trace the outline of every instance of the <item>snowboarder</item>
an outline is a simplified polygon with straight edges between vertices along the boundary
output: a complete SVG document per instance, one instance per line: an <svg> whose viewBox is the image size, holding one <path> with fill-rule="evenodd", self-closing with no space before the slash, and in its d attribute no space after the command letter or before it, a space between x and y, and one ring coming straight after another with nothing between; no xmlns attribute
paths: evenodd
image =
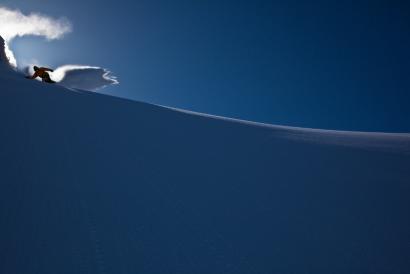
<svg viewBox="0 0 410 274"><path fill-rule="evenodd" d="M42 81L48 83L57 83L51 79L49 74L48 71L53 72L53 70L48 68L43 67L39 67L35 66L33 67L34 71L34 74L31 76L27 76L26 78L30 79L34 79L38 77L42 78Z"/></svg>

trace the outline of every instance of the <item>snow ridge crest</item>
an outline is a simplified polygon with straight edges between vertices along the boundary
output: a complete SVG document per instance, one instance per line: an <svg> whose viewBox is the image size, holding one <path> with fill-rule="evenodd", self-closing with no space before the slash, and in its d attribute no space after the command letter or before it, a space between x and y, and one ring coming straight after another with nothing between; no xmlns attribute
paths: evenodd
<svg viewBox="0 0 410 274"><path fill-rule="evenodd" d="M5 43L4 39L0 36L0 68L11 68L9 61L9 60L6 55L5 50Z"/></svg>

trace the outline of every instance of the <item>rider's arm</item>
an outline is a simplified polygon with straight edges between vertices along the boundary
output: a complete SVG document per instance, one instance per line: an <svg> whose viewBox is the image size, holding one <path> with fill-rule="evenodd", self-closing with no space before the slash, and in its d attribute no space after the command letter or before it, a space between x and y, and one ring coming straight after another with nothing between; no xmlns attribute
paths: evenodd
<svg viewBox="0 0 410 274"><path fill-rule="evenodd" d="M43 71L48 71L53 72L53 70L49 68L42 67L41 69L45 70Z"/></svg>

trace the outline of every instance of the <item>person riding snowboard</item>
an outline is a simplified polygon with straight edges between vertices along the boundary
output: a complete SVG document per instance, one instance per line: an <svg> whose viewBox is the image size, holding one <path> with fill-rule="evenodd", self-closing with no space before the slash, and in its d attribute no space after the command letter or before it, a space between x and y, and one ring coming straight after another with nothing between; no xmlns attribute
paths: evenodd
<svg viewBox="0 0 410 274"><path fill-rule="evenodd" d="M34 79L38 77L42 78L43 83L44 82L51 83L57 83L51 79L49 74L48 71L53 72L53 70L48 68L43 67L39 67L35 66L33 67L34 71L34 74L31 76L27 76L26 78L30 79Z"/></svg>

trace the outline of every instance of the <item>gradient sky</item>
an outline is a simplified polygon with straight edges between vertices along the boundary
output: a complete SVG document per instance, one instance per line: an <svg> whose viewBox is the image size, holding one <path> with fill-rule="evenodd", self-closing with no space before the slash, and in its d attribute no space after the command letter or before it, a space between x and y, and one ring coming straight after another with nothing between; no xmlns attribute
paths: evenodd
<svg viewBox="0 0 410 274"><path fill-rule="evenodd" d="M402 1L243 1L214 0L200 1L184 0L133 0L101 1L93 0L71 1L55 0L51 1L7 0L0 3L6 7L19 9L26 13L35 11L55 17L65 16L73 23L73 31L61 40L48 42L41 38L27 37L14 40L12 46L19 62L37 60L43 65L58 66L66 64L96 65L110 69L119 79L120 85L107 88L101 92L132 99L213 114L276 124L331 129L403 132L410 132L410 2Z"/></svg>

